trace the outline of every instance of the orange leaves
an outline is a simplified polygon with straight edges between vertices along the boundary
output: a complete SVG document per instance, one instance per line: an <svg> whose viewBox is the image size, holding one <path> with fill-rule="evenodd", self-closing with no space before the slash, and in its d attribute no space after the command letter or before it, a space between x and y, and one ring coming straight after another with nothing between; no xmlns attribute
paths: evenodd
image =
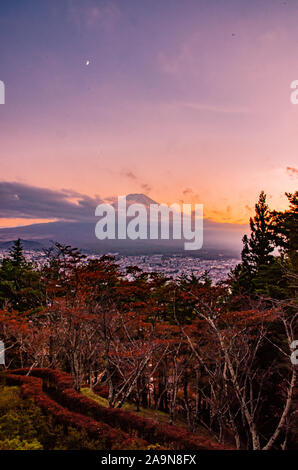
<svg viewBox="0 0 298 470"><path fill-rule="evenodd" d="M29 318L24 314L20 315L18 312L14 311L2 310L0 313L0 325L3 328L8 329L11 333L20 334L20 333L25 334L32 328L31 322Z"/></svg>
<svg viewBox="0 0 298 470"><path fill-rule="evenodd" d="M278 312L274 309L259 310L257 309L252 309L248 310L236 311L228 312L224 313L221 317L222 321L229 325L237 325L238 327L251 326L255 327L264 323L265 322L270 322L275 320L278 316Z"/></svg>

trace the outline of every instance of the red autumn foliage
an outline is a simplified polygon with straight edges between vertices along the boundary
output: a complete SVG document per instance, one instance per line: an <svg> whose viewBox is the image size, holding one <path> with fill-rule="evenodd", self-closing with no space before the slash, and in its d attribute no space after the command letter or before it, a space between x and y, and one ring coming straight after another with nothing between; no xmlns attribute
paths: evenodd
<svg viewBox="0 0 298 470"><path fill-rule="evenodd" d="M42 389L44 384L43 379L37 377L18 375L15 372L26 373L25 369L21 369L10 374L5 374L6 382L9 385L16 385L21 386L21 393L23 397L29 398L33 398L35 403L47 414L53 417L57 423L74 427L81 430L85 430L89 436L98 440L102 440L109 449L120 449L143 448L148 444L140 439L132 439L125 433L119 430L114 429L105 423L97 421L87 416L70 411L50 398ZM55 384L62 387L67 385L67 381L63 382L63 373L58 371L49 371L48 380L50 381L52 377ZM46 370L40 369L40 374L46 377ZM57 372L52 374L49 372Z"/></svg>
<svg viewBox="0 0 298 470"><path fill-rule="evenodd" d="M122 438L124 442L127 435L136 436L153 444L158 443L169 449L189 450L194 449L202 450L211 449L217 450L225 448L202 437L195 435L180 427L163 423L158 423L150 419L140 416L135 413L116 408L106 408L77 392L73 388L73 380L70 375L59 370L43 369L33 369L29 372L35 377L23 377L13 374L27 374L30 369L19 369L6 376L12 381L19 381L26 391L29 383L29 396L33 396L41 407L45 407L50 413L61 417L61 412L65 423L74 426L88 428L90 433L98 431L96 426L107 426L107 439L113 439L113 432L117 441L117 448L124 448L119 446L119 434L122 430ZM45 390L49 390L60 404L58 404L47 396L42 390L42 385ZM122 429L116 431L109 426ZM137 444L141 439L135 438Z"/></svg>

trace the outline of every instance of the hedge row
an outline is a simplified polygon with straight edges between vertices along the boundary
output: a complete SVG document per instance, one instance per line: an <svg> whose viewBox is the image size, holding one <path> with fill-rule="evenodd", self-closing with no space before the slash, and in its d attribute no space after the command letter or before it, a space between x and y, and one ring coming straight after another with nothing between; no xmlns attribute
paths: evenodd
<svg viewBox="0 0 298 470"><path fill-rule="evenodd" d="M43 381L43 386L45 389L54 388L61 390L68 388L74 388L74 382L73 377L69 374L60 370L44 368L35 368L31 370L27 368L23 368L21 369L15 369L9 372L11 373L21 375L28 375L41 378Z"/></svg>
<svg viewBox="0 0 298 470"><path fill-rule="evenodd" d="M73 381L70 375L60 371L48 369L33 369L30 373L34 376L43 379L44 388L55 390L55 398L62 405L72 411L78 413L91 417L98 422L103 422L120 429L131 436L137 436L153 444L157 443L169 449L186 450L204 450L208 449L221 450L225 447L200 436L195 435L180 427L164 423L156 422L151 419L143 417L135 413L117 408L107 408L100 405L96 402L84 396L73 389ZM28 369L20 369L12 372L22 374L28 373Z"/></svg>
<svg viewBox="0 0 298 470"><path fill-rule="evenodd" d="M129 449L136 448L140 449L148 446L144 440L130 438L127 434L118 429L114 429L105 423L97 421L89 417L68 410L47 396L47 395L42 389L43 383L43 379L37 377L16 375L14 370L12 374L5 374L5 377L7 385L17 385L21 387L21 395L24 397L33 398L35 403L48 415L52 415L56 422L67 426L71 426L81 430L85 430L89 436L102 441L104 447L108 449ZM24 373L24 369L19 371Z"/></svg>

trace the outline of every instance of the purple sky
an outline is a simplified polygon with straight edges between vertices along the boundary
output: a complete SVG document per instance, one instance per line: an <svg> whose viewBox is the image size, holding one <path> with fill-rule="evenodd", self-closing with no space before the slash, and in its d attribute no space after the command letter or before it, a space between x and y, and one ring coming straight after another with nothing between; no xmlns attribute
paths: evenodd
<svg viewBox="0 0 298 470"><path fill-rule="evenodd" d="M123 1L81 0L0 0L0 79L6 84L6 104L0 106L0 136L1 180L56 190L68 189L72 201L76 199L75 193L104 198L121 194L141 192L160 202L195 202L204 204L206 217L216 221L244 223L251 214L259 192L263 189L268 193L271 207L282 208L286 205L285 191L293 191L297 188L298 107L290 103L290 83L298 77L298 1L252 0L127 0ZM22 219L6 213L0 222L0 226L22 224Z"/></svg>

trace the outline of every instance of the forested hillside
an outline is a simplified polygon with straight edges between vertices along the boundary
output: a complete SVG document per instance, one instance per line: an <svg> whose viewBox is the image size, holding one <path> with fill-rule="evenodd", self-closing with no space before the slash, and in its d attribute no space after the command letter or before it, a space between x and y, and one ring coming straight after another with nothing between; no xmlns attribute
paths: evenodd
<svg viewBox="0 0 298 470"><path fill-rule="evenodd" d="M38 268L25 258L20 241L15 243L9 256L3 260L0 269L0 338L5 346L5 365L2 375L3 385L0 393L0 448L56 448L56 437L50 442L50 435L63 434L62 445L67 448L147 448L151 445L172 448L293 449L297 440L297 370L294 341L297 337L297 303L298 193L288 194L289 208L283 212L270 211L265 194L261 193L254 218L250 221L251 233L244 237L241 262L225 282L213 286L207 273L200 278L183 276L175 281L158 274L144 272L133 266L128 269L130 280L119 271L117 264L111 256L104 256L99 260L89 260L75 248L57 243L47 252L45 265ZM24 418L40 422L29 437L25 432L5 438L3 429L8 426L14 412L12 408L4 414L1 402L11 396L16 404L16 418L22 429L20 409L25 409ZM35 440L46 414L52 416L52 424L44 431L42 441ZM86 398L86 387L91 393Z"/></svg>

